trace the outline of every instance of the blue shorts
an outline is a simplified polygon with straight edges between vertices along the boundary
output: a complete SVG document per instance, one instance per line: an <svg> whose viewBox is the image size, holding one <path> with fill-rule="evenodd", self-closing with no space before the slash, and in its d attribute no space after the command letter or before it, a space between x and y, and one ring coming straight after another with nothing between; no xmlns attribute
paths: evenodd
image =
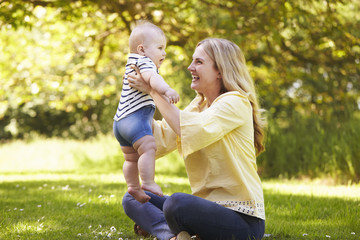
<svg viewBox="0 0 360 240"><path fill-rule="evenodd" d="M114 121L113 126L113 131L116 138L121 146L132 146L139 139L147 135L152 135L152 122L155 110L154 106L145 106L118 121Z"/></svg>

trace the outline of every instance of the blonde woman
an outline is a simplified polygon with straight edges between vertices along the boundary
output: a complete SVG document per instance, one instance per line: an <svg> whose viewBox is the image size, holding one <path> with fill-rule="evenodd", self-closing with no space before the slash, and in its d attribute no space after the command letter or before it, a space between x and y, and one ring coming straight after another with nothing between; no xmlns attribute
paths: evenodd
<svg viewBox="0 0 360 240"><path fill-rule="evenodd" d="M178 193L162 197L149 193L151 197L150 201L144 204L139 204L130 194L125 194L123 201L123 206L126 213L136 224L136 232L146 232L160 239L190 239L191 235L196 235L201 239L261 239L264 233L265 225L265 210L262 186L260 179L257 173L256 156L264 150L263 139L263 122L260 116L260 109L257 99L253 81L250 76L246 66L245 59L239 47L232 42L225 39L208 38L198 43L194 53L192 62L188 68L192 75L191 88L198 93L196 97L185 110L180 110L157 93L137 75L132 74L129 78L129 83L133 87L151 95L165 120L153 122L154 130L154 135L158 149L157 156L162 156L177 148L184 158L186 170L189 178L192 194Z"/></svg>

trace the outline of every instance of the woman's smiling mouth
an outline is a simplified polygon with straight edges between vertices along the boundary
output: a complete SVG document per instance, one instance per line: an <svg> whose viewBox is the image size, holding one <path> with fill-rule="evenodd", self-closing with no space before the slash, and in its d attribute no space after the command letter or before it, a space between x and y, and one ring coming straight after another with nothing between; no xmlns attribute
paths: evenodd
<svg viewBox="0 0 360 240"><path fill-rule="evenodd" d="M197 76L195 76L193 74L192 79L193 82L199 80L201 78Z"/></svg>

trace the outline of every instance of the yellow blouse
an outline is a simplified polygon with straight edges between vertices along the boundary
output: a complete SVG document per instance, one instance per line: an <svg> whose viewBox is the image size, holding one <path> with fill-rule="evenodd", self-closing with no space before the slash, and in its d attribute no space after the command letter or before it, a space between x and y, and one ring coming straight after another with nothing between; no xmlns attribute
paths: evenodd
<svg viewBox="0 0 360 240"><path fill-rule="evenodd" d="M208 108L206 102L199 108L197 104L198 97L193 100L186 109L180 112L181 137L177 137L165 120L155 122L154 127L154 134L157 145L157 158L177 148L184 159L192 194L217 203L233 210L265 220L265 211L262 185L257 172L252 112L252 107L247 97L236 91L232 91L221 95Z"/></svg>

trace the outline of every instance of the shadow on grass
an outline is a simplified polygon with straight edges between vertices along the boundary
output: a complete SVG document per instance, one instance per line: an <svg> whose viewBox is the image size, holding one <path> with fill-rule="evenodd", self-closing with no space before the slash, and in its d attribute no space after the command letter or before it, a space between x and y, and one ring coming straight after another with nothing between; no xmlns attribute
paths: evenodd
<svg viewBox="0 0 360 240"><path fill-rule="evenodd" d="M19 174L15 176L9 174L1 176L7 181L0 183L0 239L95 239L127 239L137 239L133 232L133 222L124 214L121 204L122 198L127 189L120 172L116 174L48 174L43 175ZM266 233L272 235L264 239L328 239L329 235L333 239L358 239L360 232L360 201L356 199L348 199L333 197L320 197L280 193L266 189L264 191L266 211ZM178 175L186 174L180 167L175 174L171 171L160 170L164 175L157 173L159 177L164 179L163 183L159 182L165 194L170 194L176 192L191 192L185 179Z"/></svg>
<svg viewBox="0 0 360 240"><path fill-rule="evenodd" d="M120 203L127 188L125 183L117 182L105 182L95 177L87 177L82 180L37 180L6 182L0 184L0 239L95 239L118 239L120 238L137 239L133 232L133 223L125 214ZM164 190L173 192L186 190L188 186L181 184L172 183L162 186Z"/></svg>

